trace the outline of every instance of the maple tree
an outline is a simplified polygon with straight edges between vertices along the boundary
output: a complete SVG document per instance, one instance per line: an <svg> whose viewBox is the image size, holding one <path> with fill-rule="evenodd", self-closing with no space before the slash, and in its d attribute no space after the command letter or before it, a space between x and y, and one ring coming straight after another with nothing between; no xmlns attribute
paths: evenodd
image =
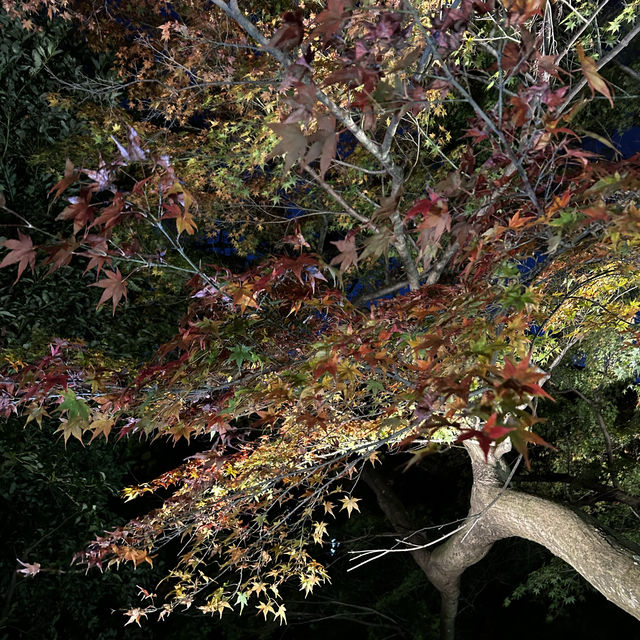
<svg viewBox="0 0 640 640"><path fill-rule="evenodd" d="M614 15L586 2L585 16L540 0L501 3L465 0L450 6L427 2L354 3L335 0L273 15L262 5L250 14L234 1L212 0L213 10L190 4L120 3L118 19L88 1L64 10L84 24L93 46L119 47L115 62L128 87L127 108L149 112L148 121L124 126L102 115L112 132L94 165L68 159L63 177L50 191L65 238L34 225L6 202L0 204L23 224L16 238L5 239L2 267L18 266L17 279L41 262L50 274L79 259L102 291L96 306L126 304L139 277L161 278L170 271L183 276L189 308L175 335L148 363L131 363L127 373L95 357L85 345L66 336L30 359L6 352L0 380L0 411L6 416L20 412L32 423L54 413L65 443L134 436L199 443L198 453L155 480L123 490L128 501L147 494L168 495L160 507L94 540L76 559L90 566L151 564L158 549L174 540L185 545L163 591L142 590L142 603L127 612L127 625L193 605L212 615L253 607L267 619L286 622L285 583L293 580L305 595L330 578L312 550L328 541L331 517L359 512L358 479L366 481L400 538L395 551L409 552L442 597L441 636L452 639L463 571L484 557L495 541L515 535L541 544L567 562L616 605L640 619L640 571L635 553L560 504L510 487L521 460L530 467L530 446L560 446L545 434L537 403L555 397L552 374L587 339L613 340L618 378L630 377L638 355L637 308L640 161L602 158L580 147L589 95L615 105L614 92L601 73L640 33L634 1ZM469 514L441 540L427 540L375 464L397 453L408 468L428 461L430 453L464 446L474 471ZM226 230L238 262L204 264L192 246L199 233ZM621 497L630 495L609 467L610 479ZM362 563L389 551L362 552ZM518 455L510 469L505 460L513 446ZM23 557L23 573L38 565Z"/></svg>

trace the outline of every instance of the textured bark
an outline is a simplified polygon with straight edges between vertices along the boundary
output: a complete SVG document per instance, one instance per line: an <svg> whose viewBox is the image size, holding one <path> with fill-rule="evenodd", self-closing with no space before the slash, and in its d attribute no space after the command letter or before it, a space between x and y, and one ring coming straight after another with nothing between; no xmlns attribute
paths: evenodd
<svg viewBox="0 0 640 640"><path fill-rule="evenodd" d="M464 527L431 552L426 548L412 551L413 556L428 578L441 594L441 640L450 640L454 638L460 579L465 569L481 560L497 540L516 536L538 543L568 563L609 600L633 616L640 620L640 556L611 538L570 509L546 499L504 488L504 471L501 466L501 457L509 447L503 445L496 450L491 451L487 461L476 444L467 441L466 446L470 456L474 474L469 513ZM395 528L403 534L417 528L383 476L371 472L364 478L375 493L380 507Z"/></svg>

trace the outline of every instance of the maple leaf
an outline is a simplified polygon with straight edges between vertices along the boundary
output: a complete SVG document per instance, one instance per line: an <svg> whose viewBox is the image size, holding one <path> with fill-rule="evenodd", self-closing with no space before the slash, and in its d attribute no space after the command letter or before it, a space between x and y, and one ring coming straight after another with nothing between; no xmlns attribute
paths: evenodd
<svg viewBox="0 0 640 640"><path fill-rule="evenodd" d="M126 281L122 281L122 275L117 267L114 272L105 272L106 278L90 285L105 289L104 290L96 308L99 309L101 305L111 298L113 303L113 315L115 315L115 310L122 297L127 298Z"/></svg>
<svg viewBox="0 0 640 640"><path fill-rule="evenodd" d="M58 214L55 220L72 220L74 227L74 233L76 233L83 227L91 222L94 216L94 208L90 203L94 190L93 188L84 187L78 196L72 196L68 198L69 205Z"/></svg>
<svg viewBox="0 0 640 640"><path fill-rule="evenodd" d="M390 247L393 241L393 235L386 229L381 230L381 231L370 236L364 241L365 247L359 258L362 261L369 257L376 259L383 255L387 255Z"/></svg>
<svg viewBox="0 0 640 640"><path fill-rule="evenodd" d="M44 247L44 250L51 254L46 260L45 263L51 265L47 273L49 275L56 270L69 264L75 251L79 245L73 238L72 239L61 241L59 244L52 247Z"/></svg>
<svg viewBox="0 0 640 640"><path fill-rule="evenodd" d="M327 7L315 18L316 27L312 33L312 37L322 37L325 43L332 39L340 29L344 21L348 17L345 10L351 7L351 0L328 0Z"/></svg>
<svg viewBox="0 0 640 640"><path fill-rule="evenodd" d="M358 257L356 247L356 243L355 234L349 234L343 241L331 241L336 246L340 253L332 259L330 265L340 264L340 272L342 273L348 270L352 265L357 267L358 261Z"/></svg>
<svg viewBox="0 0 640 640"><path fill-rule="evenodd" d="M272 158L278 155L286 154L283 170L285 174L289 172L294 163L304 156L307 148L307 139L300 129L299 125L294 123L270 123L268 126L278 135L282 138L267 158Z"/></svg>
<svg viewBox="0 0 640 640"><path fill-rule="evenodd" d="M107 166L100 154L99 157L98 170L81 169L81 171L95 182L89 187L92 190L105 191L113 187L113 183L114 175L113 166ZM120 164L116 162L115 165Z"/></svg>
<svg viewBox="0 0 640 640"><path fill-rule="evenodd" d="M305 165L309 165L319 157L320 159L320 168L319 175L323 180L332 160L336 154L338 136L335 130L336 119L332 116L328 117L319 118L319 131L309 138L310 145L303 161Z"/></svg>
<svg viewBox="0 0 640 640"><path fill-rule="evenodd" d="M168 200L162 204L166 212L161 218L175 218L177 231L179 236L185 230L189 236L193 234L197 228L193 215L190 211L191 207L195 202L194 198L189 191L176 181L172 186L165 191L165 196ZM182 205L182 209L177 204Z"/></svg>
<svg viewBox="0 0 640 640"><path fill-rule="evenodd" d="M0 264L0 268L18 263L18 272L15 283L18 282L27 265L34 271L36 256L36 250L32 242L31 237L18 231L18 240L11 239L3 241L2 246L10 250Z"/></svg>
<svg viewBox="0 0 640 640"><path fill-rule="evenodd" d="M361 499L350 496L346 496L339 501L343 504L339 511L345 510L346 508L349 518L354 510L360 511L359 507L357 504Z"/></svg>
<svg viewBox="0 0 640 640"><path fill-rule="evenodd" d="M114 196L113 201L104 208L99 215L90 226L89 228L100 225L104 225L104 230L107 230L114 226L122 216L125 203L123 195L118 190Z"/></svg>
<svg viewBox="0 0 640 640"><path fill-rule="evenodd" d="M232 296L234 304L240 307L241 314L245 313L247 307L256 308L260 308L255 298L255 293L250 284L244 283L241 285L233 285L228 287L228 291Z"/></svg>
<svg viewBox="0 0 640 640"><path fill-rule="evenodd" d="M535 15L542 15L542 11L547 0L503 0L503 3L509 12L509 19L512 24L522 24Z"/></svg>
<svg viewBox="0 0 640 640"><path fill-rule="evenodd" d="M322 544L324 536L328 534L327 527L327 523L323 522L314 523L314 529L312 535L314 541L318 544Z"/></svg>
<svg viewBox="0 0 640 640"><path fill-rule="evenodd" d="M223 588L219 588L209 600L206 605L198 607L202 612L212 614L217 612L221 619L225 609L232 610L232 607L228 601L223 597L224 593Z"/></svg>
<svg viewBox="0 0 640 640"><path fill-rule="evenodd" d="M124 615L129 616L129 618L124 626L126 626L134 622L140 626L140 617L147 617L146 612L142 609L138 608L134 608L124 612Z"/></svg>
<svg viewBox="0 0 640 640"><path fill-rule="evenodd" d="M515 365L508 359L505 359L505 364L503 369L499 374L502 380L493 384L499 389L510 389L515 391L520 394L527 393L531 395L545 397L552 400L554 399L537 384L540 379L545 378L547 374L530 365L530 356Z"/></svg>
<svg viewBox="0 0 640 640"><path fill-rule="evenodd" d="M581 66L582 72L588 83L592 91L592 96L595 95L595 91L599 92L608 99L612 108L614 106L611 94L608 86L606 82L598 72L597 64L594 59L586 56L582 45L578 44L577 46L578 56Z"/></svg>
<svg viewBox="0 0 640 640"><path fill-rule="evenodd" d="M304 32L303 17L303 13L300 9L294 12L292 11L285 12L282 16L282 24L276 31L268 42L268 46L272 48L276 48L285 53L289 53L300 45L302 41Z"/></svg>
<svg viewBox="0 0 640 640"><path fill-rule="evenodd" d="M270 600L266 602L260 602L256 607L259 611L261 613L264 615L264 619L266 620L269 613L275 615L275 611L273 608L273 604Z"/></svg>
<svg viewBox="0 0 640 640"><path fill-rule="evenodd" d="M118 557L125 560L125 561L132 562L135 569L140 564L144 562L148 563L152 568L153 566L152 556L144 549L139 549L132 547L120 547L117 551Z"/></svg>
<svg viewBox="0 0 640 640"><path fill-rule="evenodd" d="M105 436L105 441L108 441L108 437L114 424L114 420L103 414L98 413L89 425L88 429L93 431L93 434L90 440L90 444L95 439L101 435Z"/></svg>
<svg viewBox="0 0 640 640"><path fill-rule="evenodd" d="M338 353L334 351L331 353L330 357L319 363L315 368L313 373L315 381L319 379L326 373L330 373L335 379L337 377L338 359Z"/></svg>
<svg viewBox="0 0 640 640"><path fill-rule="evenodd" d="M544 446L555 451L557 449L549 444L541 437L535 433L527 430L524 428L519 428L514 430L508 435L514 447L523 457L527 469L530 469L530 463L528 455L528 448L527 444L530 442L536 444Z"/></svg>
<svg viewBox="0 0 640 640"><path fill-rule="evenodd" d="M334 517L335 517L333 510L335 506L332 502L328 501L324 501L323 505L325 512Z"/></svg>
<svg viewBox="0 0 640 640"><path fill-rule="evenodd" d="M79 171L75 169L74 164L67 157L64 174L62 179L52 187L49 193L56 192L53 202L78 178Z"/></svg>
<svg viewBox="0 0 640 640"><path fill-rule="evenodd" d="M485 432L472 429L463 430L454 443L460 443L468 439L475 438L477 441L487 460L491 445L494 441Z"/></svg>
<svg viewBox="0 0 640 640"><path fill-rule="evenodd" d="M280 604L278 609L275 613L274 616L274 620L280 619L280 625L285 624L287 623L286 616L286 608L284 604Z"/></svg>
<svg viewBox="0 0 640 640"><path fill-rule="evenodd" d="M483 428L483 432L490 438L493 440L497 440L505 436L515 429L512 427L506 427L502 425L497 424L497 413L494 412L486 422Z"/></svg>
<svg viewBox="0 0 640 640"><path fill-rule="evenodd" d="M29 406L30 411L26 421L25 426L33 420L37 423L40 428L42 428L42 421L44 417L49 417L49 415L44 408L40 405L33 404Z"/></svg>
<svg viewBox="0 0 640 640"><path fill-rule="evenodd" d="M197 228L194 218L192 214L188 212L184 212L184 213L176 218L176 228L179 236L184 230L189 235L193 235Z"/></svg>
<svg viewBox="0 0 640 640"><path fill-rule="evenodd" d="M443 210L426 213L422 222L416 227L419 232L418 244L423 252L425 258L428 258L427 249L431 246L436 246L444 232L450 230L451 222L451 217L446 208Z"/></svg>
<svg viewBox="0 0 640 640"><path fill-rule="evenodd" d="M85 446L82 440L83 432L86 427L86 420L81 416L77 415L69 418L60 418L60 425L55 433L61 432L64 438L65 446L66 447L69 438L72 436Z"/></svg>
<svg viewBox="0 0 640 640"><path fill-rule="evenodd" d="M18 558L16 558L17 561L23 568L17 570L16 572L22 574L27 577L33 577L39 573L41 568L40 563L26 563L22 561Z"/></svg>

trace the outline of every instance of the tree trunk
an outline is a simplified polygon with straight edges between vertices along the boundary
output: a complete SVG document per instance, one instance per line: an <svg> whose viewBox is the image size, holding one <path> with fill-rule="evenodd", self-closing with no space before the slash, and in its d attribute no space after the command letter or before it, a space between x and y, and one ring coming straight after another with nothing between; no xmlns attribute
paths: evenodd
<svg viewBox="0 0 640 640"><path fill-rule="evenodd" d="M426 548L413 550L412 555L428 578L441 594L441 640L450 640L454 638L460 579L464 570L482 559L496 540L517 536L540 544L569 564L610 601L640 620L640 556L611 538L570 509L543 498L504 488L500 477L502 456L511 447L505 443L491 450L487 460L475 442L466 441L465 445L471 458L474 479L469 513L464 527L431 552ZM408 528L408 515L388 485L379 474L369 473L364 478L376 494L380 507L396 529L404 534Z"/></svg>

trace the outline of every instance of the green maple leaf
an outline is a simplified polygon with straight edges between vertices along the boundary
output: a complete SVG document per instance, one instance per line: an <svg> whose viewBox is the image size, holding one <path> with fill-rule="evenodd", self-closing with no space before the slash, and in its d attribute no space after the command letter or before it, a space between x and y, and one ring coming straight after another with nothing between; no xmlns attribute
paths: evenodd
<svg viewBox="0 0 640 640"><path fill-rule="evenodd" d="M67 411L68 420L72 420L79 417L83 419L85 422L88 421L90 413L90 409L83 400L77 398L73 390L70 389L61 393L61 394L64 399L58 408L59 412Z"/></svg>
<svg viewBox="0 0 640 640"><path fill-rule="evenodd" d="M252 351L248 346L242 344L240 345L236 345L232 350L226 362L234 362L238 365L238 370L241 371L243 362L248 362L252 363L261 362L259 355Z"/></svg>

